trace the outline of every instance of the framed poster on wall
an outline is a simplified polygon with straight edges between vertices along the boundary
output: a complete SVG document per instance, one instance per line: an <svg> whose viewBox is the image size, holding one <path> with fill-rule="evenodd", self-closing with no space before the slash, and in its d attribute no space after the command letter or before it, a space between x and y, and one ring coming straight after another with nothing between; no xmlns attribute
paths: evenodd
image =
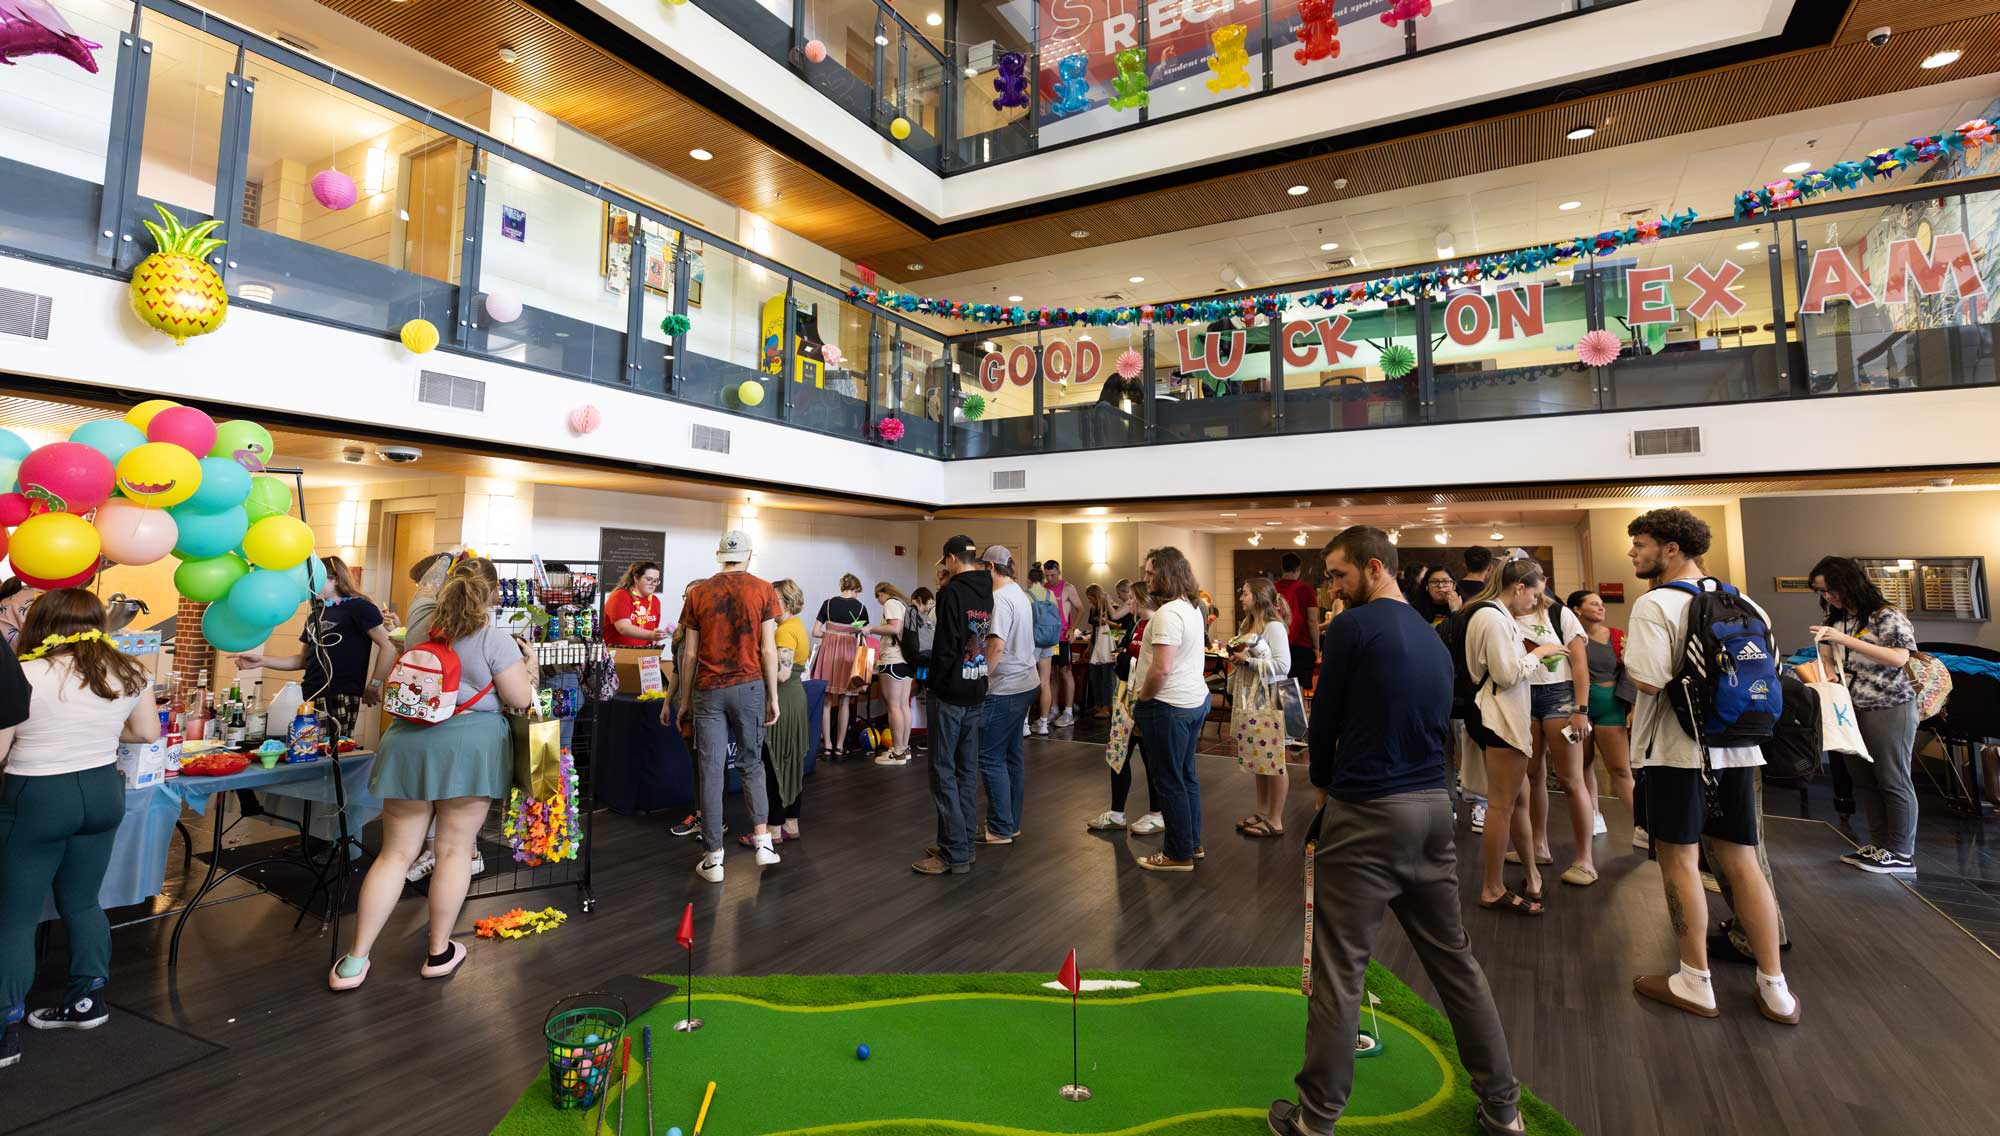
<svg viewBox="0 0 2000 1136"><path fill-rule="evenodd" d="M622 296L628 287L633 214L606 202L604 208L601 243L601 262L607 292ZM643 221L643 230L647 238L642 283L646 290L672 301L673 260L683 241L682 233L650 219ZM703 244L699 240L688 239L686 243L690 260L688 299L690 307L701 307L704 288Z"/></svg>

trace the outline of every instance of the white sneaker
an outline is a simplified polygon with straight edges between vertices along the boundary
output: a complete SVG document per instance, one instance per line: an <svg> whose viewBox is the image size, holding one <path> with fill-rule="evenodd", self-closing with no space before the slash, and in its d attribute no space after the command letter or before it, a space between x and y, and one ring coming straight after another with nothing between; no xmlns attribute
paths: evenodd
<svg viewBox="0 0 2000 1136"><path fill-rule="evenodd" d="M1123 813L1115 810L1107 810L1086 821L1087 830L1096 831L1122 830L1127 828L1128 824Z"/></svg>
<svg viewBox="0 0 2000 1136"><path fill-rule="evenodd" d="M1031 736L1031 729L1028 720L1023 718L1021 736L1025 738Z"/></svg>
<svg viewBox="0 0 2000 1136"><path fill-rule="evenodd" d="M1072 726L1075 720L1072 708L1064 708L1057 717L1054 725L1058 727L1065 727Z"/></svg>
<svg viewBox="0 0 2000 1136"><path fill-rule="evenodd" d="M1483 833L1485 827L1487 814L1487 804L1483 802L1474 802L1472 806L1470 827L1473 833Z"/></svg>
<svg viewBox="0 0 2000 1136"><path fill-rule="evenodd" d="M908 751L891 750L877 755L872 759L875 764L887 766L903 766L909 764L911 758Z"/></svg>
<svg viewBox="0 0 2000 1136"><path fill-rule="evenodd" d="M1601 813L1595 814L1592 836L1599 836L1608 834L1608 827Z"/></svg>
<svg viewBox="0 0 2000 1136"><path fill-rule="evenodd" d="M482 855L476 851L471 863L471 876L475 878L484 873L486 869L486 865Z"/></svg>
<svg viewBox="0 0 2000 1136"><path fill-rule="evenodd" d="M1045 717L1034 719L1033 726L1033 733L1038 736L1048 736L1049 732L1049 720Z"/></svg>
<svg viewBox="0 0 2000 1136"><path fill-rule="evenodd" d="M755 857L756 863L760 866L768 866L775 865L781 862L781 857L773 848L769 834L761 837L754 837Z"/></svg>
<svg viewBox="0 0 2000 1136"><path fill-rule="evenodd" d="M435 868L435 858L432 849L426 848L410 866L406 873L407 882L414 883L419 882L430 874ZM483 866L475 861L475 876Z"/></svg>
<svg viewBox="0 0 2000 1136"><path fill-rule="evenodd" d="M1635 825L1632 840L1633 846L1637 848L1650 848L1651 838L1643 827Z"/></svg>
<svg viewBox="0 0 2000 1136"><path fill-rule="evenodd" d="M719 850L705 855L697 864L696 871L705 881L712 883L723 883L724 876L723 857Z"/></svg>
<svg viewBox="0 0 2000 1136"><path fill-rule="evenodd" d="M1133 834L1144 835L1155 834L1164 831L1164 820L1162 815L1156 812L1150 812L1129 824L1127 830Z"/></svg>

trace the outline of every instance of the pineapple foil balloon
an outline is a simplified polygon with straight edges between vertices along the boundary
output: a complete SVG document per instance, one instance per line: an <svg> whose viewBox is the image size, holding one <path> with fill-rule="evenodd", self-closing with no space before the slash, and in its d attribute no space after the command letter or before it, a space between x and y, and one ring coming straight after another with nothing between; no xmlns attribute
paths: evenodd
<svg viewBox="0 0 2000 1136"><path fill-rule="evenodd" d="M154 239L157 250L138 265L128 288L134 310L144 322L183 345L187 338L214 332L223 322L229 305L222 278L204 259L226 241L207 235L222 224L222 220L208 220L188 229L166 206L155 205L163 223L142 222Z"/></svg>

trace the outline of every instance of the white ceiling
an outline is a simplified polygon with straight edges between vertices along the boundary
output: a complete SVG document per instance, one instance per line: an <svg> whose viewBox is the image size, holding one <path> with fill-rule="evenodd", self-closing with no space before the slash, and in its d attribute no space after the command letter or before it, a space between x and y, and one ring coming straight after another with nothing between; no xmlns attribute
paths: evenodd
<svg viewBox="0 0 2000 1136"><path fill-rule="evenodd" d="M1957 124L1979 113L2000 95L2000 72L1891 95L1481 174L1386 194L1372 195L923 281L923 294L998 304L1018 293L1031 305L1096 306L1196 297L1243 286L1259 288L1352 271L1379 270L1436 259L1438 234L1449 231L1459 257L1625 227L1628 211L1651 217L1692 207L1704 218L1729 216L1736 191L1782 178L1782 167L1801 160L1821 166ZM1558 207L1572 199L1582 204L1571 212ZM1319 251L1324 242L1338 242L1338 251ZM1352 256L1354 265L1328 266Z"/></svg>

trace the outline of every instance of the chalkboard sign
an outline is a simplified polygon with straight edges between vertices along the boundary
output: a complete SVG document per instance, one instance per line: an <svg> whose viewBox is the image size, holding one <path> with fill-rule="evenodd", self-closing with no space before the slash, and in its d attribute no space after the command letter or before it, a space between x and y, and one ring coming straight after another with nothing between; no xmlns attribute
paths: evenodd
<svg viewBox="0 0 2000 1136"><path fill-rule="evenodd" d="M627 567L637 562L646 561L663 564L665 559L665 534L658 531L611 528L600 528L599 573L601 593L607 595L617 585Z"/></svg>

